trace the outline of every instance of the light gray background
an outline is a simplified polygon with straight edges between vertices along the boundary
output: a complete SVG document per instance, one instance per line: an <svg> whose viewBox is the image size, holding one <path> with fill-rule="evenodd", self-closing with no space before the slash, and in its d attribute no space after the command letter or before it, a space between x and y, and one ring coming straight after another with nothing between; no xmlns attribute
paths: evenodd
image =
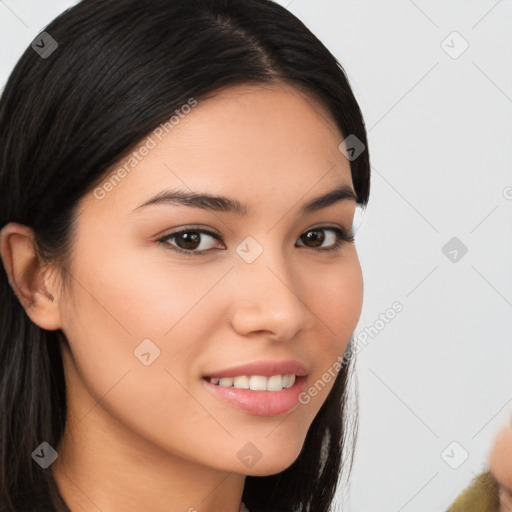
<svg viewBox="0 0 512 512"><path fill-rule="evenodd" d="M356 239L365 281L364 306L356 335L373 326L372 336L357 356L357 385L359 389L360 427L350 488L337 496L339 508L346 512L442 512L485 465L495 433L508 422L512 412L512 34L512 0L447 1L405 0L279 0L317 35L344 66L366 120L373 173L370 202ZM53 18L76 1L67 0L0 0L0 89L23 51ZM441 250L452 237L457 237L469 250L454 263ZM398 300L404 309L383 327L375 322ZM468 49L457 57L464 43L454 31L467 41Z"/></svg>

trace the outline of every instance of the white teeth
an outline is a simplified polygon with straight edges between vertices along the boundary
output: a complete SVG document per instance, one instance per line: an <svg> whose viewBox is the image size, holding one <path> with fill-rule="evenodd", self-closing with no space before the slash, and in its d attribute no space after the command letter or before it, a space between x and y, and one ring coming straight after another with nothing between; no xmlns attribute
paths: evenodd
<svg viewBox="0 0 512 512"><path fill-rule="evenodd" d="M267 379L266 386L266 390L271 391L279 391L279 390L283 389L282 383L282 379L283 380L281 375L275 375Z"/></svg>
<svg viewBox="0 0 512 512"><path fill-rule="evenodd" d="M229 377L217 378L219 377L207 379L212 383L224 387L234 387L240 389L248 389L262 391L280 391L283 389L292 387L294 385L296 377L294 374L286 374L282 375L274 375L270 377L260 376L256 375L252 376L238 376L233 378Z"/></svg>
<svg viewBox="0 0 512 512"><path fill-rule="evenodd" d="M240 389L249 389L250 387L250 381L248 376L238 376L240 377L235 377L233 381L233 386Z"/></svg>
<svg viewBox="0 0 512 512"><path fill-rule="evenodd" d="M263 376L251 376L249 380L250 380L250 389L253 390L261 390L265 391L266 389L267 382L267 378Z"/></svg>

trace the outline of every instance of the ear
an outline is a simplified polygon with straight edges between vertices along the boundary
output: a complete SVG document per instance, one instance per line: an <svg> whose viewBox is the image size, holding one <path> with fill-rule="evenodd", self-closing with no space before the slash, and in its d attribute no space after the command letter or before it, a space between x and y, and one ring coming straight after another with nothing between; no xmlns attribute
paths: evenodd
<svg viewBox="0 0 512 512"><path fill-rule="evenodd" d="M50 281L47 270L42 265L37 255L34 244L34 235L32 229L24 225L10 222L0 232L0 255L8 277L9 283L31 320L40 327L49 330L56 330L61 328L61 320L56 287Z"/></svg>

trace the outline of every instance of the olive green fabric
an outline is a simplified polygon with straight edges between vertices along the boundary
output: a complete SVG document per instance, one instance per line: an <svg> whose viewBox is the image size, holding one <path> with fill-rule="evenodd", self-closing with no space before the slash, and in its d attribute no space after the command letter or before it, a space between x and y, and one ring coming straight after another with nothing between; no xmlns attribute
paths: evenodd
<svg viewBox="0 0 512 512"><path fill-rule="evenodd" d="M473 479L471 483L457 498L447 511L448 512L500 512L499 493L499 485L489 472L484 472Z"/></svg>

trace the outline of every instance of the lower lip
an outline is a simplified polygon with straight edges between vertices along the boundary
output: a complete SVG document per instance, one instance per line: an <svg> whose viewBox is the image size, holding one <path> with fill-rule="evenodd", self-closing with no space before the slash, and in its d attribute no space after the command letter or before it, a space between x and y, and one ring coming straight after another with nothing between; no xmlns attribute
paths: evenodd
<svg viewBox="0 0 512 512"><path fill-rule="evenodd" d="M265 416L274 416L289 412L298 406L300 394L306 389L306 377L302 376L297 376L293 385L280 391L255 391L248 389L240 389L233 387L225 387L214 384L203 378L202 381L204 386L219 397L225 400L243 410L256 415Z"/></svg>

